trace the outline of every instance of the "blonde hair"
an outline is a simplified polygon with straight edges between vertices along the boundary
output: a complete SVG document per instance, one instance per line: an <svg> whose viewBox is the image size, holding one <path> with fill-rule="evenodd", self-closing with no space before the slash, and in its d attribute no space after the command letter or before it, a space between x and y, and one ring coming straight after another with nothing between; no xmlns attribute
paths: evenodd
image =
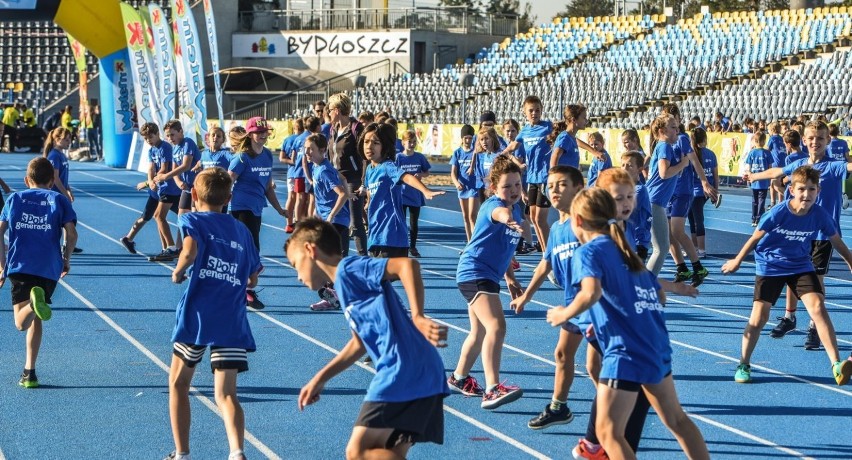
<svg viewBox="0 0 852 460"><path fill-rule="evenodd" d="M43 153L43 157L47 157L49 153L53 150L55 146L67 136L71 136L71 132L67 129L63 127L58 127L50 131L45 142Z"/></svg>
<svg viewBox="0 0 852 460"><path fill-rule="evenodd" d="M612 185L628 185L634 188L635 183L628 173L624 170L620 168L609 168L609 169L602 171L599 175L595 183L595 186L605 189L609 188Z"/></svg>
<svg viewBox="0 0 852 460"><path fill-rule="evenodd" d="M488 128L481 128L477 135L481 138L485 136L489 137L492 141L492 147L493 151L498 151L500 143L499 142L499 138L496 131L492 126ZM478 153L484 151L480 146L479 142L476 143L478 144L474 146L474 151Z"/></svg>
<svg viewBox="0 0 852 460"><path fill-rule="evenodd" d="M232 180L228 173L221 167L206 168L196 176L193 187L195 189L198 200L213 206L222 206L226 203L231 192Z"/></svg>
<svg viewBox="0 0 852 460"><path fill-rule="evenodd" d="M631 272L639 272L645 269L641 259L634 252L616 219L616 204L614 198L603 188L595 187L588 189L581 190L575 197L571 207L571 214L575 219L579 217L583 221L583 225L595 231L607 234L611 237L622 254L624 261Z"/></svg>
<svg viewBox="0 0 852 460"><path fill-rule="evenodd" d="M349 116L351 112L352 104L351 99L344 93L337 93L329 97L328 102L326 108L328 110L335 108L339 109L340 113L345 116Z"/></svg>

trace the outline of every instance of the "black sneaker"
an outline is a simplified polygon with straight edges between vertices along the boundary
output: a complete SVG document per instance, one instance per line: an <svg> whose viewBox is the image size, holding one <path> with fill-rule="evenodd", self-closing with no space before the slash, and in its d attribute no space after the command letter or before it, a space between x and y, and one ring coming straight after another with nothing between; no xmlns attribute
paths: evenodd
<svg viewBox="0 0 852 460"><path fill-rule="evenodd" d="M167 262L175 260L179 256L180 252L176 250L168 249L164 249L159 254L148 257L148 261L155 262Z"/></svg>
<svg viewBox="0 0 852 460"><path fill-rule="evenodd" d="M807 333L804 345L805 350L816 350L820 349L821 343L817 331L815 327L809 327Z"/></svg>
<svg viewBox="0 0 852 460"><path fill-rule="evenodd" d="M543 252L543 250L540 242L536 242L533 246L536 252Z"/></svg>
<svg viewBox="0 0 852 460"><path fill-rule="evenodd" d="M515 254L518 255L526 255L531 253L535 251L535 248L526 244L526 243L522 242L517 246Z"/></svg>
<svg viewBox="0 0 852 460"><path fill-rule="evenodd" d="M22 373L21 377L19 381L19 386L26 388L36 388L40 385L36 376L35 371L32 371L28 373Z"/></svg>
<svg viewBox="0 0 852 460"><path fill-rule="evenodd" d="M692 283L692 286L697 288L702 284L704 280L709 274L706 268L702 267L702 268L698 270L693 272L690 278Z"/></svg>
<svg viewBox="0 0 852 460"><path fill-rule="evenodd" d="M692 272L687 270L688 271L678 271L673 281L677 283L678 282L682 282L693 279L692 278L693 274Z"/></svg>
<svg viewBox="0 0 852 460"><path fill-rule="evenodd" d="M784 317L778 317L779 323L771 330L770 335L773 338L780 338L785 337L786 333L796 328L796 319L794 316L792 319Z"/></svg>
<svg viewBox="0 0 852 460"><path fill-rule="evenodd" d="M466 396L481 396L484 394L484 390L473 377L469 376L462 379L456 379L451 373L447 381L447 383L451 390L458 392Z"/></svg>
<svg viewBox="0 0 852 460"><path fill-rule="evenodd" d="M73 254L77 254L85 252L84 251L82 248L78 247L75 246L75 247L72 252Z"/></svg>
<svg viewBox="0 0 852 460"><path fill-rule="evenodd" d="M246 302L247 306L259 310L265 308L265 304L260 301L255 290L246 290Z"/></svg>
<svg viewBox="0 0 852 460"><path fill-rule="evenodd" d="M567 405L563 405L561 409L556 412L552 411L549 403L545 408L543 412L528 422L528 426L530 429L537 430L544 429L556 425L567 424L571 422L574 418L573 414Z"/></svg>
<svg viewBox="0 0 852 460"><path fill-rule="evenodd" d="M125 236L120 239L121 244L123 245L128 252L132 254L136 254L137 253L136 248L136 243Z"/></svg>
<svg viewBox="0 0 852 460"><path fill-rule="evenodd" d="M408 252L411 257L417 258L421 258L421 255L418 250L414 247L410 247Z"/></svg>

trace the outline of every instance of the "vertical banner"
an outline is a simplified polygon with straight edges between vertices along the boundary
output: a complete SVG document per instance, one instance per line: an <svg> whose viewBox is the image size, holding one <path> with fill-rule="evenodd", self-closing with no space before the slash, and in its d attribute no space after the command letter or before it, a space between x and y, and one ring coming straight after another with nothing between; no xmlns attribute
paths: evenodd
<svg viewBox="0 0 852 460"><path fill-rule="evenodd" d="M107 56L100 58L99 62L101 79L100 86L103 131L105 134L103 140L103 148L105 163L111 167L125 167L127 161L129 148L134 129L132 101L133 97L131 77L127 68L128 53L125 47Z"/></svg>
<svg viewBox="0 0 852 460"><path fill-rule="evenodd" d="M150 93L153 99L153 106L152 110L156 113L158 120L164 124L169 120L164 117L164 99L161 95L156 70L157 62L155 56L155 43L153 37L153 32L149 20L149 13L147 8L143 6L139 9L138 14L141 25L144 32L144 39L143 56L145 69L150 81Z"/></svg>
<svg viewBox="0 0 852 460"><path fill-rule="evenodd" d="M183 64L183 53L177 33L177 22L171 23L174 40L175 69L177 89L178 109L178 116L183 128L184 134L195 139L197 135L198 130L195 124L190 105L185 66Z"/></svg>
<svg viewBox="0 0 852 460"><path fill-rule="evenodd" d="M212 7L211 0L204 0L203 2L205 15L206 29L209 44L211 64L213 75L213 79L215 87L215 95L218 112L218 122L220 127L223 126L224 120L222 101L222 92L219 73L219 67L218 48L214 15Z"/></svg>
<svg viewBox="0 0 852 460"><path fill-rule="evenodd" d="M160 107L163 111L161 118L166 121L175 118L175 97L177 85L175 70L175 64L174 49L171 32L163 11L158 5L152 3L147 7L149 15L152 36L155 48L154 56L157 61L154 67L156 74L156 82L161 100Z"/></svg>
<svg viewBox="0 0 852 460"><path fill-rule="evenodd" d="M192 13L186 0L171 0L175 23L177 27L177 33L183 54L183 61L188 94L189 109L187 113L192 116L198 131L199 141L203 141L208 131L206 119L207 117L201 45L198 39L198 33Z"/></svg>
<svg viewBox="0 0 852 460"><path fill-rule="evenodd" d="M86 53L85 47L70 35L66 34L68 39L79 75L79 95L80 101L79 105L80 111L81 121L86 119L88 112L88 95L87 88L88 78L87 74Z"/></svg>
<svg viewBox="0 0 852 460"><path fill-rule="evenodd" d="M134 84L134 92L139 126L150 121L160 126L159 117L154 108L154 96L151 91L152 82L145 66L145 46L144 31L138 14L133 7L121 1L120 7L123 20L128 52L130 56L129 66L132 73Z"/></svg>

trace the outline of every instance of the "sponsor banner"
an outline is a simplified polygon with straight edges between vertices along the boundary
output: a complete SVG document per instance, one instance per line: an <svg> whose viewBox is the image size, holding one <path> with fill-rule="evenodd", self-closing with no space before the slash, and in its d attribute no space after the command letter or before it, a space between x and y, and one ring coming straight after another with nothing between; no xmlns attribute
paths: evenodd
<svg viewBox="0 0 852 460"><path fill-rule="evenodd" d="M139 18L144 32L144 43L143 52L144 66L151 81L149 86L153 101L153 108L160 122L164 123L169 120L165 116L163 105L164 101L160 93L160 82L157 81L157 73L156 69L157 63L154 38L149 18L150 16L147 7L142 6L138 11Z"/></svg>
<svg viewBox="0 0 852 460"><path fill-rule="evenodd" d="M159 106L162 111L160 119L167 120L175 119L175 97L177 85L177 77L175 71L174 48L168 22L161 8L157 5L152 3L147 7L153 43L156 50L153 54L157 64L153 66L156 73L156 81L161 101Z"/></svg>
<svg viewBox="0 0 852 460"><path fill-rule="evenodd" d="M197 129L190 108L185 68L183 64L183 53L177 33L177 24L173 21L171 25L173 37L175 61L175 69L177 89L178 108L177 117L181 122L185 136L196 137Z"/></svg>
<svg viewBox="0 0 852 460"><path fill-rule="evenodd" d="M131 77L125 59L117 58L112 61L113 75L113 116L115 120L115 133L119 135L132 133L134 130L134 112L135 108L133 102L134 97ZM106 112L102 116L109 116Z"/></svg>
<svg viewBox="0 0 852 460"><path fill-rule="evenodd" d="M86 57L86 48L70 35L66 34L69 42L78 72L87 72Z"/></svg>
<svg viewBox="0 0 852 460"><path fill-rule="evenodd" d="M205 15L206 30L209 44L211 64L213 75L213 79L215 87L215 95L218 112L218 124L222 125L224 119L222 101L222 90L220 81L219 68L218 47L214 14L210 0L204 0L203 3Z"/></svg>
<svg viewBox="0 0 852 460"><path fill-rule="evenodd" d="M172 9L174 16L174 21L177 26L177 33L183 54L182 61L184 65L185 77L188 93L188 109L187 113L195 122L196 141L205 137L208 130L206 119L207 114L204 81L205 76L202 61L202 49L194 19L187 0L171 0Z"/></svg>
<svg viewBox="0 0 852 460"><path fill-rule="evenodd" d="M139 15L133 7L126 3L121 2L120 6L129 56L129 65L133 76L135 97L139 125L150 122L160 125L159 115L155 109L156 105L155 97L151 90L153 83L145 65L145 33Z"/></svg>
<svg viewBox="0 0 852 460"><path fill-rule="evenodd" d="M333 33L307 33L295 34L280 32L261 34L233 34L232 39L233 57L237 58L328 57L406 56L410 54L410 31L398 32L355 32Z"/></svg>

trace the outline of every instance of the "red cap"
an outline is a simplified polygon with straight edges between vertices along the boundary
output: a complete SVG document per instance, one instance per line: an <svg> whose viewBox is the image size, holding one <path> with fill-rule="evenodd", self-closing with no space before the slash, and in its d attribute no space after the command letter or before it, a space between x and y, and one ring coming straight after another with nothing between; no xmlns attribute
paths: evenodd
<svg viewBox="0 0 852 460"><path fill-rule="evenodd" d="M251 133L266 132L270 130L266 119L262 117L252 117L247 121L246 126L246 133L250 134Z"/></svg>

